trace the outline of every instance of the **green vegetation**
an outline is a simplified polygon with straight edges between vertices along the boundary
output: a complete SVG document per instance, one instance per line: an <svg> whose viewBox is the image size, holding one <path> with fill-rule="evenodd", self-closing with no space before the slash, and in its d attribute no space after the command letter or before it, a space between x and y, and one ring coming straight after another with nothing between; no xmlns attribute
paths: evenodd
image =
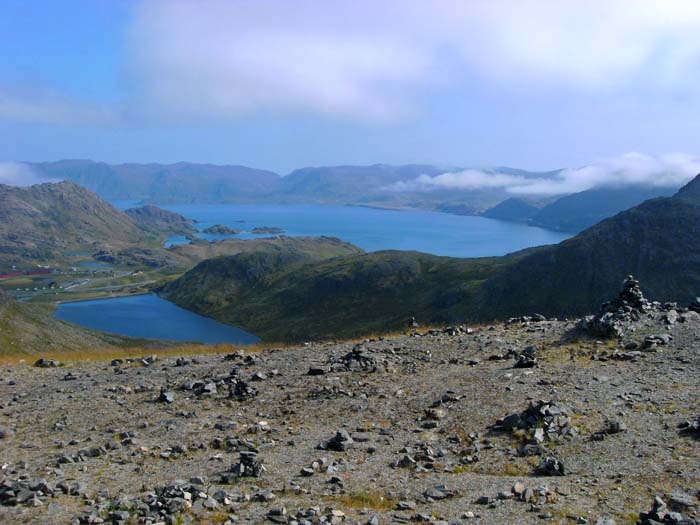
<svg viewBox="0 0 700 525"><path fill-rule="evenodd" d="M375 332L403 329L409 317L415 316L423 323L445 323L474 318L474 303L477 292L484 281L512 262L513 258L456 259L413 252L387 251L338 257L320 261L315 255L259 252L207 260L161 290L165 297L184 307L251 331L266 340L279 341L294 341L323 338L349 338Z"/></svg>

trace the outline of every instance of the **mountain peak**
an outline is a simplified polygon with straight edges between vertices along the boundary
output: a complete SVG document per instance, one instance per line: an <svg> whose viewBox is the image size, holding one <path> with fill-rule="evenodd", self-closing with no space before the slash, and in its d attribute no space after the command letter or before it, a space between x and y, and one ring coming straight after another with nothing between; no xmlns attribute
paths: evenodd
<svg viewBox="0 0 700 525"><path fill-rule="evenodd" d="M687 184L680 189L675 195L674 198L679 198L688 200L692 200L700 202L700 174L699 174Z"/></svg>

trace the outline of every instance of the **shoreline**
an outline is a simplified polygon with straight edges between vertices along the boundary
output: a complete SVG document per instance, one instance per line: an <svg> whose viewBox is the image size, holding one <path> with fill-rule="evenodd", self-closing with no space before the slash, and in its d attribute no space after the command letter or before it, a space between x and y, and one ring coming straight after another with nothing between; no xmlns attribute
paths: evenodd
<svg viewBox="0 0 700 525"><path fill-rule="evenodd" d="M118 294L114 294L106 296L100 296L89 298L84 298L72 299L55 301L52 303L56 305L65 304L92 301L106 300L119 298L145 295L149 295L155 293L151 291L144 291L142 292L128 293Z"/></svg>

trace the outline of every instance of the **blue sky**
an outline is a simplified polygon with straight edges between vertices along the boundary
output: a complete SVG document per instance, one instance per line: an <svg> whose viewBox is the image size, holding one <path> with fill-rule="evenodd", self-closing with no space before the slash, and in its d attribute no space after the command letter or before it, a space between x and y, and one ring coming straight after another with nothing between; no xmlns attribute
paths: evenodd
<svg viewBox="0 0 700 525"><path fill-rule="evenodd" d="M658 159L680 152L694 158L700 147L700 7L696 2L618 1L565 2L528 0L440 1L429 4L416 0L324 2L286 0L250 1L76 1L2 0L0 10L0 159L8 161L89 158L111 162L188 161L242 164L285 172L308 165L422 162L456 166L504 165L543 170L608 162L632 151Z"/></svg>

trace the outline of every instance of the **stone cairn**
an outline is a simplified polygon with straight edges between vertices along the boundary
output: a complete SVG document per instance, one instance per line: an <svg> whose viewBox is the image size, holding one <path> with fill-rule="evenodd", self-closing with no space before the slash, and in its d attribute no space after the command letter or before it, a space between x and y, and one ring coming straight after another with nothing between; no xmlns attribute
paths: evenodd
<svg viewBox="0 0 700 525"><path fill-rule="evenodd" d="M498 421L493 429L510 432L521 441L518 451L521 456L545 456L547 450L545 446L546 442L552 442L567 438L572 438L578 435L578 430L572 423L569 410L565 407L554 402L539 401L530 403L527 409L522 412L512 414ZM565 476L566 470L562 462L554 456L543 457L536 470L536 474L548 476Z"/></svg>
<svg viewBox="0 0 700 525"><path fill-rule="evenodd" d="M582 319L579 327L595 335L607 337L622 337L628 329L630 324L638 321L653 308L652 303L645 298L640 287L639 281L630 275L624 280L622 290L617 298L603 304L597 314L593 316L588 316Z"/></svg>

